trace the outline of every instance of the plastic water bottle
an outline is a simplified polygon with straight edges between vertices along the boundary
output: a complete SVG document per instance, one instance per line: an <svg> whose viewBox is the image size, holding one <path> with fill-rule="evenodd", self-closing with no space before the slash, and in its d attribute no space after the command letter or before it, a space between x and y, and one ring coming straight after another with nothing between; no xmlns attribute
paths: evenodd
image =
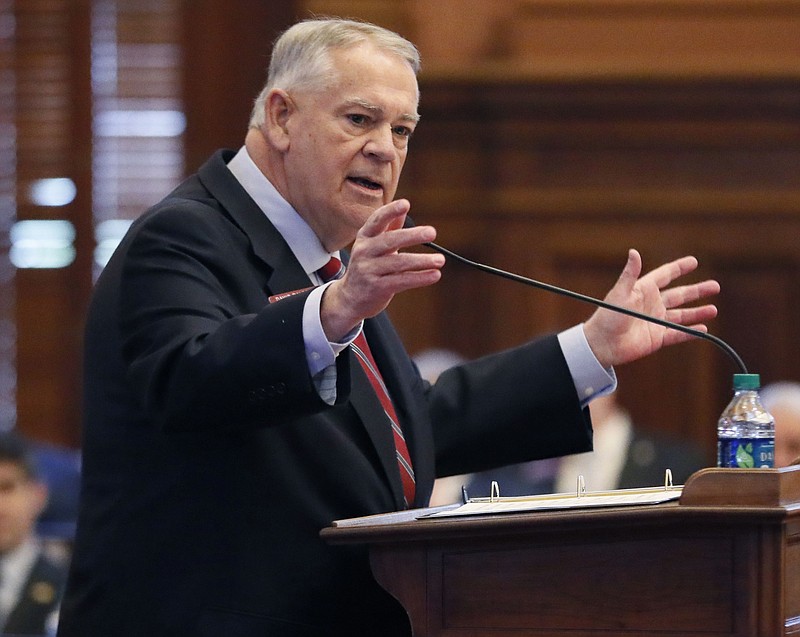
<svg viewBox="0 0 800 637"><path fill-rule="evenodd" d="M721 415L718 424L718 453L717 466L731 468L774 468L774 418L763 406L759 398L760 378L759 374L734 374L733 381L734 396Z"/></svg>

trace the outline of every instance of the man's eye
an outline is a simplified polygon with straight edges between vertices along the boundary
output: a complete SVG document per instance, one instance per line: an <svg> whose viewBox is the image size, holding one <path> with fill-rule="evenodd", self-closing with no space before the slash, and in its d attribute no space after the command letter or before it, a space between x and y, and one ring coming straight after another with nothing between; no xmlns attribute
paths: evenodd
<svg viewBox="0 0 800 637"><path fill-rule="evenodd" d="M363 125L367 123L367 116L360 114L351 114L347 117L352 123L359 126Z"/></svg>
<svg viewBox="0 0 800 637"><path fill-rule="evenodd" d="M406 138L410 137L413 131L409 128L405 126L396 126L392 129L394 134L400 137L406 137Z"/></svg>

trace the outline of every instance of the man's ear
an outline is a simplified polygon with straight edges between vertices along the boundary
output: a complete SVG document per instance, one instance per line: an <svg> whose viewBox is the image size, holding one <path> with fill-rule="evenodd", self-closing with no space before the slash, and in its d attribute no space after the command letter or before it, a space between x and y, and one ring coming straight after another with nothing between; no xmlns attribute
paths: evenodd
<svg viewBox="0 0 800 637"><path fill-rule="evenodd" d="M290 143L290 138L288 122L290 118L296 111L296 106L287 92L282 89L274 89L268 94L265 104L264 134L273 146L281 152L288 150Z"/></svg>

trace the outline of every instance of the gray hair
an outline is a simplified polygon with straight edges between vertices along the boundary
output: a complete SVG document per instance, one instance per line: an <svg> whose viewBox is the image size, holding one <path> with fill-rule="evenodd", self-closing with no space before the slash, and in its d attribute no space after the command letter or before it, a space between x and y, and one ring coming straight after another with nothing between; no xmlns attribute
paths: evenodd
<svg viewBox="0 0 800 637"><path fill-rule="evenodd" d="M420 69L420 55L415 45L396 33L373 24L359 21L334 18L314 18L297 23L285 31L276 41L274 45L266 83L255 101L249 124L250 128L259 128L264 122L264 109L267 96L273 88L314 90L323 88L332 71L332 63L328 54L330 50L348 48L367 42L384 52L396 55L408 62L416 75Z"/></svg>

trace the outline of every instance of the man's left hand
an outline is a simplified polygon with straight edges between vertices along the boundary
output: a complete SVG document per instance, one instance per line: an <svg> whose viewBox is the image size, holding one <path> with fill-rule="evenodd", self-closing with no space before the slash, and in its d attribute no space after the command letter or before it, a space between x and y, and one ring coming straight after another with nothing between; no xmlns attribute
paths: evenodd
<svg viewBox="0 0 800 637"><path fill-rule="evenodd" d="M717 294L721 288L715 280L707 280L696 284L668 287L676 279L694 271L699 266L696 258L687 256L662 265L641 277L642 260L638 251L631 249L628 255L628 260L617 282L605 297L605 301L651 316L707 332L705 322L717 316L717 308L711 304L688 308L683 305ZM584 323L584 330L588 343L600 363L606 368L634 361L658 350L662 347L692 339L691 335L606 309L600 308Z"/></svg>

